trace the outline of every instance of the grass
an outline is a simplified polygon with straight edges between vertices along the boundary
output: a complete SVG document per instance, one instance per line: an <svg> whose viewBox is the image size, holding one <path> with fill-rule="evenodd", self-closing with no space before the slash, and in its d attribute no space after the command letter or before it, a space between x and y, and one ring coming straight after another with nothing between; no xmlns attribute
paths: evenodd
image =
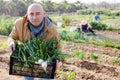
<svg viewBox="0 0 120 80"><path fill-rule="evenodd" d="M100 22L104 24L107 24L109 28L110 27L115 27L116 28L117 27L118 29L117 24L119 27L120 23L119 25L120 17L116 16L110 16L100 15ZM95 15L68 15L70 14L66 15L68 17L72 20L78 20L76 21L87 20L89 22L91 22L93 20L93 16ZM61 21L62 23L62 17L65 15L59 15L61 16L57 15L50 15L50 18L55 22Z"/></svg>
<svg viewBox="0 0 120 80"><path fill-rule="evenodd" d="M119 58L115 58L115 57L111 59L111 62L115 63L119 63L120 61L120 59Z"/></svg>
<svg viewBox="0 0 120 80"><path fill-rule="evenodd" d="M64 27L66 28L57 28L58 32L65 30L66 31L70 31L70 27L68 26Z"/></svg>
<svg viewBox="0 0 120 80"><path fill-rule="evenodd" d="M0 50L3 50L9 47L8 46L6 43L1 43L0 41Z"/></svg>
<svg viewBox="0 0 120 80"><path fill-rule="evenodd" d="M4 50L4 49L8 48L7 37L5 36L0 36L0 50Z"/></svg>

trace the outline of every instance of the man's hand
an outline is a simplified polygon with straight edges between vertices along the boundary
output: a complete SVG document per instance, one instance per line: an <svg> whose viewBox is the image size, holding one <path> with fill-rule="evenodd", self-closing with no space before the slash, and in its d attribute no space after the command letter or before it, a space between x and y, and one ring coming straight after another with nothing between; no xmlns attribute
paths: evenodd
<svg viewBox="0 0 120 80"><path fill-rule="evenodd" d="M56 70L57 72L60 66L59 65L60 60L58 58L56 61Z"/></svg>
<svg viewBox="0 0 120 80"><path fill-rule="evenodd" d="M15 43L14 42L10 42L9 45L9 49L12 53L15 49Z"/></svg>

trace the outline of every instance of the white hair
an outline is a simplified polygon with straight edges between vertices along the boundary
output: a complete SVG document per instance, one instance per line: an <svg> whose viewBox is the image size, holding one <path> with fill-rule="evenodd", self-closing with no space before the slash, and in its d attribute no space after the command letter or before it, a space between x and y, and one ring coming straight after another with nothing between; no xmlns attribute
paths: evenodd
<svg viewBox="0 0 120 80"><path fill-rule="evenodd" d="M82 20L81 23L83 25L87 24L88 22L86 20Z"/></svg>

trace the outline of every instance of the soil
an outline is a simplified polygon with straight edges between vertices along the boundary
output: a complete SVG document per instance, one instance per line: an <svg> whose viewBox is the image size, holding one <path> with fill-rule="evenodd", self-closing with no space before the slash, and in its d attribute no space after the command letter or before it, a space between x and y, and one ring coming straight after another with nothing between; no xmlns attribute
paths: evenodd
<svg viewBox="0 0 120 80"><path fill-rule="evenodd" d="M113 48L109 47L104 47L91 44L80 43L66 42L63 41L62 44L62 51L69 54L74 57L72 57L67 59L62 62L59 63L59 67L58 72L63 72L67 75L69 76L72 72L75 72L75 76L74 79L66 79L69 78L65 76L65 75L57 73L55 77L55 80L120 80L120 63L112 63L111 60L113 58L120 58L120 49ZM10 53L8 49L3 49L5 50L0 50L0 80L24 80L24 78L23 76L19 76L9 75L9 61ZM120 32L118 31L96 31L94 32L98 35L95 35L100 38L105 37L107 39L111 40L116 41L116 42L120 40ZM87 56L82 60L77 58L74 54L74 50L82 50L86 52L87 54ZM93 53L100 56L100 60L93 60L88 56L92 53ZM0 41L3 37L4 39L4 36L0 36ZM37 77L36 80L38 80ZM101 36L102 34L102 37Z"/></svg>

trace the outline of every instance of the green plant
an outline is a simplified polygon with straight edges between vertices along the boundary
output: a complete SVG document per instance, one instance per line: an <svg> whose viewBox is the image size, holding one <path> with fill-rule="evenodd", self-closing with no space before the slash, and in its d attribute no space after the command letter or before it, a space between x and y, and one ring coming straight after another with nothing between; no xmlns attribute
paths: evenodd
<svg viewBox="0 0 120 80"><path fill-rule="evenodd" d="M61 40L69 41L80 42L88 42L90 40L86 38L85 38L83 34L82 36L82 34L78 32L71 33L68 31L64 30L59 32L59 37L60 35Z"/></svg>
<svg viewBox="0 0 120 80"><path fill-rule="evenodd" d="M116 49L115 47L113 50L114 53L117 53L118 51L117 47Z"/></svg>
<svg viewBox="0 0 120 80"><path fill-rule="evenodd" d="M74 80L75 74L75 72L72 72L68 75L67 80Z"/></svg>
<svg viewBox="0 0 120 80"><path fill-rule="evenodd" d="M97 61L99 57L99 56L92 53L90 55L90 59Z"/></svg>
<svg viewBox="0 0 120 80"><path fill-rule="evenodd" d="M63 15L62 20L65 26L69 26L69 25L71 21L71 19L69 17L65 16L64 17Z"/></svg>
<svg viewBox="0 0 120 80"><path fill-rule="evenodd" d="M71 41L74 39L71 37L71 33L68 32L64 30L60 32L59 31L59 35L62 40Z"/></svg>
<svg viewBox="0 0 120 80"><path fill-rule="evenodd" d="M107 25L99 22L90 22L90 26L91 25L93 29L100 30L106 30L107 29Z"/></svg>
<svg viewBox="0 0 120 80"><path fill-rule="evenodd" d="M18 60L22 60L23 61L28 65L32 62L34 63L39 61L41 59L44 61L53 62L51 61L57 58L63 59L67 56L68 58L67 54L61 54L63 53L54 46L57 44L57 40L55 39L49 40L51 41L45 41L47 40L40 41L39 38L35 38L32 40L28 40L30 41L19 44L17 40L15 43L16 45L16 49L13 53L13 57L14 55Z"/></svg>
<svg viewBox="0 0 120 80"><path fill-rule="evenodd" d="M86 52L81 50L80 51L76 50L74 51L75 57L82 59L80 60L83 60L84 56L85 58Z"/></svg>
<svg viewBox="0 0 120 80"><path fill-rule="evenodd" d="M65 72L60 71L58 72L57 73L57 74L61 74L62 75L68 80L74 80L75 74L75 72L71 72L70 74L65 73Z"/></svg>
<svg viewBox="0 0 120 80"><path fill-rule="evenodd" d="M115 63L119 63L120 61L120 59L118 58L113 58L112 57L111 62Z"/></svg>
<svg viewBox="0 0 120 80"><path fill-rule="evenodd" d="M107 47L114 47L114 42L110 40L103 40L101 44L102 46Z"/></svg>
<svg viewBox="0 0 120 80"><path fill-rule="evenodd" d="M13 24L12 23L8 21L3 21L5 22L0 22L0 34L5 35L9 35L12 30L13 26Z"/></svg>

